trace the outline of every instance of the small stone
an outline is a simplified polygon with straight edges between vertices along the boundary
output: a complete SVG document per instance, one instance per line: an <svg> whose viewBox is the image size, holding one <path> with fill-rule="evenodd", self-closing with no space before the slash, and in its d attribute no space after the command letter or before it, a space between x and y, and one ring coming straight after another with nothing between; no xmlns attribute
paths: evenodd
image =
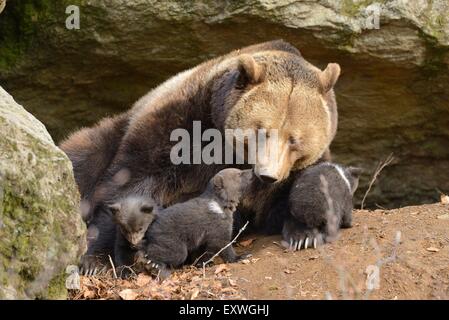
<svg viewBox="0 0 449 320"><path fill-rule="evenodd" d="M257 239L253 238L251 239L249 239L239 242L239 246L244 247L248 247L252 245L252 243Z"/></svg>
<svg viewBox="0 0 449 320"><path fill-rule="evenodd" d="M139 294L133 290L131 289L125 289L119 292L119 294L120 298L124 300L136 300Z"/></svg>

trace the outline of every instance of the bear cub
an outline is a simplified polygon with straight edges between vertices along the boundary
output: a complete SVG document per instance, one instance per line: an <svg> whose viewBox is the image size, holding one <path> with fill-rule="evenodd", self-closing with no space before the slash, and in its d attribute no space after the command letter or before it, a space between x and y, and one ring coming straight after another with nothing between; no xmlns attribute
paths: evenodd
<svg viewBox="0 0 449 320"><path fill-rule="evenodd" d="M168 267L178 267L185 263L189 256L193 253L198 253L199 249L203 250L199 260L206 261L232 241L233 216L245 190L249 185L253 178L252 170L242 170L230 168L220 171L210 180L204 192L199 196L188 201L171 206L158 212L154 221L149 227L146 234L146 238L139 256L147 259L145 264L166 273ZM219 254L225 262L236 262L248 255L237 255L231 244Z"/></svg>
<svg viewBox="0 0 449 320"><path fill-rule="evenodd" d="M131 270L125 267L132 265L134 261L134 256L141 243L145 236L147 230L155 218L156 215L155 210L156 204L149 198L141 196L129 196L109 206L109 210L113 217L113 220L116 224L116 233L114 251L114 264L119 269L123 276L128 275Z"/></svg>
<svg viewBox="0 0 449 320"><path fill-rule="evenodd" d="M288 207L290 214L283 227L283 245L287 248L295 251L322 244L334 240L340 228L348 228L352 226L353 195L357 188L361 169L352 167L344 167L334 163L324 162L307 168L299 173L294 182L289 194Z"/></svg>

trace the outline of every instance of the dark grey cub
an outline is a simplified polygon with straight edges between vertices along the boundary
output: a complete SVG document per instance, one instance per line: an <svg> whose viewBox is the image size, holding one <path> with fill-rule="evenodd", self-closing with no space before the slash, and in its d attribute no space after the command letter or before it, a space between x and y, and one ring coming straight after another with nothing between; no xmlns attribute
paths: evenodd
<svg viewBox="0 0 449 320"><path fill-rule="evenodd" d="M296 177L289 194L288 209L290 212L290 216L285 222L282 233L284 240L283 245L292 250L300 250L301 248L316 247L321 244L335 239L340 228L348 228L352 226L353 195L357 188L361 169L353 167L344 167L334 163L324 162L305 169Z"/></svg>
<svg viewBox="0 0 449 320"><path fill-rule="evenodd" d="M204 253L200 261L206 261L232 241L233 215L245 190L254 178L251 170L242 170L230 168L219 171L209 182L204 192L199 196L188 201L171 206L158 212L154 221L149 227L146 236L145 245L141 253L148 259L148 264L161 270L166 270L167 267L178 267L185 263L190 254L201 248ZM244 257L236 254L231 244L219 254L225 262L234 262Z"/></svg>

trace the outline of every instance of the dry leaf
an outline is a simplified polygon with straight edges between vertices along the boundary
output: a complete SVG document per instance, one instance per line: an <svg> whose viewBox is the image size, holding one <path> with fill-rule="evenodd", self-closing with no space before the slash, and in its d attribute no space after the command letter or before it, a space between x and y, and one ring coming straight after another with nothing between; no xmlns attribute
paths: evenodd
<svg viewBox="0 0 449 320"><path fill-rule="evenodd" d="M239 242L239 245L243 247L247 247L251 245L256 239L254 238L250 238L252 239L249 239Z"/></svg>
<svg viewBox="0 0 449 320"><path fill-rule="evenodd" d="M319 256L317 255L312 255L314 256L310 256L309 259L310 260L314 260L319 258Z"/></svg>
<svg viewBox="0 0 449 320"><path fill-rule="evenodd" d="M449 220L449 214L444 214L437 217L439 219L445 220Z"/></svg>
<svg viewBox="0 0 449 320"><path fill-rule="evenodd" d="M96 291L90 290L86 290L85 292L84 290L83 297L86 299L94 299L96 295L95 292Z"/></svg>
<svg viewBox="0 0 449 320"><path fill-rule="evenodd" d="M268 276L266 276L265 279L268 280L272 280L272 277Z"/></svg>
<svg viewBox="0 0 449 320"><path fill-rule="evenodd" d="M286 269L285 268L284 273L289 274L295 273L294 272L294 271L290 269Z"/></svg>
<svg viewBox="0 0 449 320"><path fill-rule="evenodd" d="M126 287L131 287L132 285L130 281L126 280L122 280L121 282L121 286Z"/></svg>
<svg viewBox="0 0 449 320"><path fill-rule="evenodd" d="M119 292L119 294L120 298L124 300L136 300L139 294L133 290L131 289L126 289Z"/></svg>
<svg viewBox="0 0 449 320"><path fill-rule="evenodd" d="M136 285L140 287L148 285L152 280L151 276L149 276L143 273L141 273L137 276Z"/></svg>
<svg viewBox="0 0 449 320"><path fill-rule="evenodd" d="M430 247L426 249L427 251L432 252L439 252L439 249L435 247Z"/></svg>
<svg viewBox="0 0 449 320"><path fill-rule="evenodd" d="M191 300L193 300L198 297L200 290L197 288L195 288L192 292L191 296L190 297Z"/></svg>
<svg viewBox="0 0 449 320"><path fill-rule="evenodd" d="M259 258L252 258L251 261L253 263L255 263L261 259Z"/></svg>
<svg viewBox="0 0 449 320"><path fill-rule="evenodd" d="M441 194L440 199L441 199L441 203L444 204L449 204L449 196L444 194Z"/></svg>
<svg viewBox="0 0 449 320"><path fill-rule="evenodd" d="M219 265L218 265L214 272L216 274L218 274L224 271L229 271L229 267L225 264L221 264Z"/></svg>

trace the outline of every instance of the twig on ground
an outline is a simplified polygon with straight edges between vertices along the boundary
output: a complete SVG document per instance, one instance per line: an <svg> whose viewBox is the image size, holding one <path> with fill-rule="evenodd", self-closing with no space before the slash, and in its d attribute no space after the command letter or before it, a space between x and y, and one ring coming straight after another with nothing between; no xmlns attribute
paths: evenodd
<svg viewBox="0 0 449 320"><path fill-rule="evenodd" d="M207 251L203 252L198 258L196 258L192 265L195 266L196 266L203 256L209 252Z"/></svg>
<svg viewBox="0 0 449 320"><path fill-rule="evenodd" d="M387 166L394 160L393 153L391 153L384 161L379 163L377 167L369 184L367 191L366 191L361 203L361 208L363 211L365 201L373 185L381 171Z"/></svg>
<svg viewBox="0 0 449 320"><path fill-rule="evenodd" d="M240 229L238 233L231 242L230 242L225 246L222 248L208 260L204 262L203 263L203 277L205 277L205 268L208 263L213 262L214 259L223 251L234 243L235 243L237 239L240 235L246 228L249 223L249 221L247 221L244 226Z"/></svg>
<svg viewBox="0 0 449 320"><path fill-rule="evenodd" d="M110 255L108 255L110 264L111 264L113 272L114 278L116 279L118 278L117 275L115 267L112 259Z"/></svg>

